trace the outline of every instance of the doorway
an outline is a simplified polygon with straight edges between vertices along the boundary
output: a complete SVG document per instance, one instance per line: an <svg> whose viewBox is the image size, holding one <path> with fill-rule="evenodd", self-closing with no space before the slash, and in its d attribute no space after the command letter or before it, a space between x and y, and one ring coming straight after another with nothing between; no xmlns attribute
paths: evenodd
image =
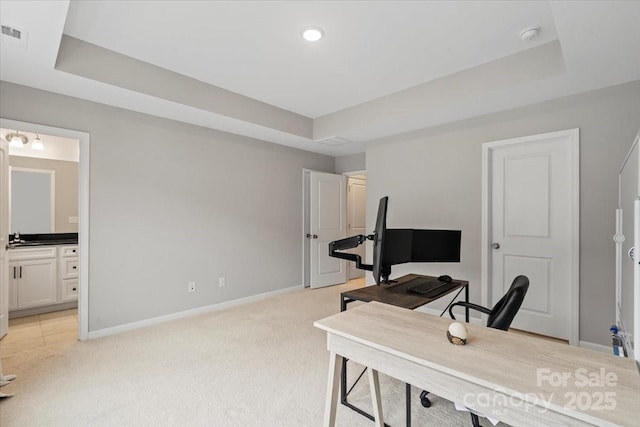
<svg viewBox="0 0 640 427"><path fill-rule="evenodd" d="M77 227L78 239L76 254L71 247L66 258L56 261L61 270L68 269L70 274L60 279L66 287L60 291L64 294L67 286L69 293L77 292L77 313L62 313L66 315L72 315L77 318L77 338L82 341L87 339L88 333L88 323L89 251L89 148L90 137L88 133L84 132L0 118L0 128L12 130L18 130L36 135L46 135L54 139L77 140L77 214L65 216L64 221L73 224ZM9 274L8 268L1 280L8 282ZM77 276L77 282L73 286L74 272ZM56 315L52 314L44 317L54 319ZM73 256L77 256L77 261L73 263ZM61 301L59 295L57 301Z"/></svg>
<svg viewBox="0 0 640 427"><path fill-rule="evenodd" d="M358 172L354 174L347 172L347 185L348 189L347 194L347 237L358 235L366 235L366 174L363 172ZM354 262L348 262L347 276L347 280L363 277L365 276L365 270L357 269ZM345 251L348 252L358 254L364 262L366 259L366 244L362 244L356 248Z"/></svg>
<svg viewBox="0 0 640 427"><path fill-rule="evenodd" d="M579 268L579 129L563 131L492 142L483 144L482 227L482 304L491 307L506 292L515 276L522 274L530 278L530 287L524 302L513 324L514 328L567 340L573 345L578 345L579 299L578 288Z"/></svg>

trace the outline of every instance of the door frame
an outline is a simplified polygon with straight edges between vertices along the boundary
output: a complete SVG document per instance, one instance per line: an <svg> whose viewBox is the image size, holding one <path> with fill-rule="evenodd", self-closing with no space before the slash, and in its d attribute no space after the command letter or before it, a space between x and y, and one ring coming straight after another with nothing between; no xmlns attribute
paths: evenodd
<svg viewBox="0 0 640 427"><path fill-rule="evenodd" d="M572 280L570 284L571 308L570 345L579 345L579 340L579 215L579 128L566 130L482 143L482 195L481 248L481 304L485 307L489 305L491 298L491 278L492 252L490 248L491 226L492 222L491 201L491 172L490 163L493 150L510 146L534 143L538 143L546 139L569 138L571 146L571 163L570 168L572 196L571 204L572 208L571 217L572 225L571 260Z"/></svg>
<svg viewBox="0 0 640 427"><path fill-rule="evenodd" d="M80 268L79 277L78 306L78 340L83 341L88 338L89 322L89 258L90 226L89 222L90 174L90 134L86 132L55 127L33 123L0 118L0 127L11 129L17 128L36 133L75 139L79 140L78 185L78 228L79 264Z"/></svg>
<svg viewBox="0 0 640 427"><path fill-rule="evenodd" d="M309 192L310 173L316 170L303 168L302 173L302 227L301 231L302 257L302 263L301 267L302 275L302 288L310 287L310 281L307 280L307 276L309 265L307 265L310 254L308 240L305 235L307 231L306 228L308 224L309 212L308 199L310 191Z"/></svg>

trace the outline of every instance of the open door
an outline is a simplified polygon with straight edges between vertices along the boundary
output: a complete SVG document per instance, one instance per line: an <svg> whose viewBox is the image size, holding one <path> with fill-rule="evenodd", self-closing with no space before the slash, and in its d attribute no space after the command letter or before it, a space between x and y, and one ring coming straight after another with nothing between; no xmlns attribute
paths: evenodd
<svg viewBox="0 0 640 427"><path fill-rule="evenodd" d="M0 339L7 334L8 328L8 303L9 295L8 262L7 249L9 230L8 189L9 191L8 176L9 162L8 143L4 140L0 140Z"/></svg>
<svg viewBox="0 0 640 427"><path fill-rule="evenodd" d="M311 288L323 287L346 282L347 274L346 261L330 257L328 247L330 242L346 237L347 222L346 217L346 176L317 172L310 172L310 230L307 237L310 241L310 284Z"/></svg>
<svg viewBox="0 0 640 427"><path fill-rule="evenodd" d="M347 180L348 184L347 204L348 220L347 237L358 235L366 235L366 181L364 176L361 175L356 177L350 175ZM365 270L356 268L356 263L352 262L348 262L348 280L365 276ZM362 244L356 248L345 251L351 253L358 254L362 260L366 260L366 244Z"/></svg>

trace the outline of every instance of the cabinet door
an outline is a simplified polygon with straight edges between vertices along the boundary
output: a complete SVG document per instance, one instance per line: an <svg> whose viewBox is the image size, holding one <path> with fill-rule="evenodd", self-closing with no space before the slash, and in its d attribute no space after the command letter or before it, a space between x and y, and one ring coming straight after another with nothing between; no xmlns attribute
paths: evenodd
<svg viewBox="0 0 640 427"><path fill-rule="evenodd" d="M61 302L77 301L78 295L77 291L78 287L78 279L69 279L67 280L62 280L61 283L62 290L61 295Z"/></svg>
<svg viewBox="0 0 640 427"><path fill-rule="evenodd" d="M43 260L27 260L19 262L18 275L18 309L38 306L42 305L53 304L57 303L57 290L56 259L45 259Z"/></svg>
<svg viewBox="0 0 640 427"><path fill-rule="evenodd" d="M60 258L60 276L62 280L78 278L78 257L71 257L67 258Z"/></svg>
<svg viewBox="0 0 640 427"><path fill-rule="evenodd" d="M19 264L16 262L12 262L8 263L9 289L8 311L16 310L18 307L18 299L17 288L18 276Z"/></svg>

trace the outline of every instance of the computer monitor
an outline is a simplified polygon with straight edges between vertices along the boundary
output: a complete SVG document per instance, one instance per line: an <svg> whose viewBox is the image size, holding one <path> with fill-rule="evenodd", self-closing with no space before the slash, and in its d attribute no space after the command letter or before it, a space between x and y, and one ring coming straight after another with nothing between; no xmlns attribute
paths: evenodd
<svg viewBox="0 0 640 427"><path fill-rule="evenodd" d="M375 228L373 236L373 266L372 271L375 282L379 285L382 276L386 282L391 271L391 266L383 263L385 250L386 218L388 203L388 195L380 199L379 204Z"/></svg>
<svg viewBox="0 0 640 427"><path fill-rule="evenodd" d="M374 233L368 236L358 235L335 241L329 244L329 256L354 261L357 268L372 271L376 284L388 283L392 265L413 262L460 262L461 230L455 230L386 229L386 218L388 207L388 195L380 199ZM367 240L373 240L373 265L362 264L360 255L338 252L356 247Z"/></svg>

